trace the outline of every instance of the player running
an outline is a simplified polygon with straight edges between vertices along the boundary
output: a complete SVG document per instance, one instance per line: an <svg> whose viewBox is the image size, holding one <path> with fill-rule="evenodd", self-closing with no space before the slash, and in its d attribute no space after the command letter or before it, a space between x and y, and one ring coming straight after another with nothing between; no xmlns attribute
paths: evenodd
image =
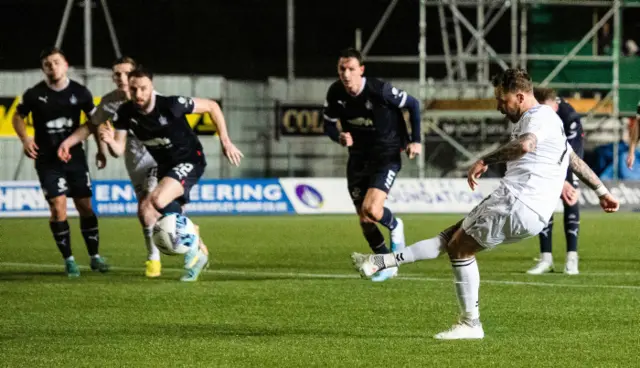
<svg viewBox="0 0 640 368"><path fill-rule="evenodd" d="M526 71L518 69L508 69L497 76L493 82L498 110L515 124L510 142L474 163L468 173L468 183L473 191L477 186L479 177L488 170L488 165L507 161L507 171L498 188L478 205L462 220L433 238L421 241L402 250L390 254L376 255L352 254L353 263L363 276L368 277L380 270L422 260L437 258L441 252L447 252L454 272L456 294L461 308L461 315L458 323L448 330L435 335L435 339L480 339L484 337L484 331L479 318L479 293L480 279L475 254L485 249L491 249L502 243L513 243L539 234L546 226L557 205L569 167L584 183L597 193L602 208L607 212L616 212L620 205L597 176L572 149L565 136L562 121L550 106L538 104L533 94L532 82Z"/></svg>
<svg viewBox="0 0 640 368"><path fill-rule="evenodd" d="M86 124L81 126L68 138L61 144L58 153L59 158L64 161L70 159L70 150L77 144L87 139L97 126L112 119L119 106L130 99L128 75L136 68L136 63L132 58L124 56L115 60L112 65L112 79L117 88L103 96L91 121L94 125ZM142 225L142 218L140 210L140 203L157 184L157 180L152 172L156 165L155 161L148 152L142 143L133 135L129 133L124 153L126 169L135 191L138 202L138 216ZM152 240L152 227L143 227L143 233L148 254L146 264L145 275L151 278L161 276L161 270L160 253ZM106 161L103 157L102 167L106 166ZM106 146L104 142L99 141L99 145ZM102 151L107 149L103 146Z"/></svg>
<svg viewBox="0 0 640 368"><path fill-rule="evenodd" d="M90 266L93 271L108 272L109 266L99 254L99 240L98 221L91 204L92 190L85 153L81 145L71 148L72 159L65 162L60 161L55 153L58 147L79 125L82 110L89 119L95 111L92 94L85 86L67 78L68 63L64 54L59 48L53 47L44 50L40 56L41 66L46 78L25 92L13 118L13 126L23 145L25 154L30 158L35 160L35 166L44 195L50 207L50 228L57 246L65 261L66 274L70 277L80 277L80 271L72 254L70 229L67 219L67 196L71 197L80 216L80 227L91 261ZM36 138L27 136L25 120L31 112Z"/></svg>
<svg viewBox="0 0 640 368"><path fill-rule="evenodd" d="M575 275L579 273L578 266L578 253L577 253L580 218L577 189L579 185L579 180L569 168L564 182L561 196L564 207L564 227L567 251L564 272L569 275ZM541 88L534 88L534 95L539 103L550 106L562 120L567 139L573 150L581 159L584 155L583 142L584 133L579 115L572 106L563 99L557 96L553 89ZM552 254L553 215L547 225L539 234L540 246L540 260L534 267L527 271L528 274L542 274L554 270Z"/></svg>
<svg viewBox="0 0 640 368"><path fill-rule="evenodd" d="M197 98L158 95L154 91L151 71L139 68L129 73L129 87L131 94L131 100L121 105L112 119L115 130L108 124L101 125L99 129L100 138L116 156L122 155L125 150L129 131L140 140L155 160L158 166L155 172L159 184L144 199L140 205L141 220L145 228L151 228L162 214L173 212L180 213L183 205L189 202L189 191L198 181L203 174L206 166L205 156L200 141L188 123L186 114L209 112L216 124L223 152L231 164L238 166L243 155L231 141L228 135L225 120L218 104L212 100ZM185 256L185 275L180 279L184 281L196 281L201 271L208 264L208 251L202 242L199 247L194 247Z"/></svg>
<svg viewBox="0 0 640 368"><path fill-rule="evenodd" d="M341 52L338 62L339 80L333 83L328 89L324 110L324 132L334 141L349 149L349 157L347 165L348 190L358 213L363 234L373 252L377 254L389 253L384 237L375 223L379 223L391 231L391 251L402 250L405 246L403 222L400 218L396 218L388 208L384 207L385 200L401 168L401 153L405 148L411 160L421 152L420 118L419 103L415 98L385 82L363 76L364 68L360 52L354 49L347 49ZM376 274L371 281L383 281L396 275L398 268L390 267ZM410 138L402 111L403 107L409 110L412 130ZM337 121L340 121L342 131L338 130Z"/></svg>

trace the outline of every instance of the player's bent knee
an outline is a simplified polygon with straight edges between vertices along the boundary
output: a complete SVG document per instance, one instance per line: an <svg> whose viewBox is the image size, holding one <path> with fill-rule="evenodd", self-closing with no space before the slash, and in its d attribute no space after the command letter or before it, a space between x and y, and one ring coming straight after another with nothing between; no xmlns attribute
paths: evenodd
<svg viewBox="0 0 640 368"><path fill-rule="evenodd" d="M382 206L378 206L374 203L365 203L365 205L363 205L362 211L363 217L365 217L371 222L375 222L382 218L383 212L383 208Z"/></svg>
<svg viewBox="0 0 640 368"><path fill-rule="evenodd" d="M465 259L473 257L478 252L483 248L469 235L460 227L454 234L452 238L447 245L446 249L450 259Z"/></svg>

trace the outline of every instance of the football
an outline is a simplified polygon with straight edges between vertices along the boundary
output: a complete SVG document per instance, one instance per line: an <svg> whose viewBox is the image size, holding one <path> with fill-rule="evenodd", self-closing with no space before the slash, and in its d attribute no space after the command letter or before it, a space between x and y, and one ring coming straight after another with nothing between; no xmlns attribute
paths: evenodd
<svg viewBox="0 0 640 368"><path fill-rule="evenodd" d="M169 255L185 254L193 247L197 247L199 243L199 238L194 223L187 217L177 213L170 213L162 216L154 225L152 238L158 249L163 253Z"/></svg>

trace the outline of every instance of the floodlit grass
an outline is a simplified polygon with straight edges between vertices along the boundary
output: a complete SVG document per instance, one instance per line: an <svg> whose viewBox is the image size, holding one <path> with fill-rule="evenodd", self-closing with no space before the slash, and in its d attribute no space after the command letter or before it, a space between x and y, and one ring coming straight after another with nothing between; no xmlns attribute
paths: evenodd
<svg viewBox="0 0 640 368"><path fill-rule="evenodd" d="M95 367L179 367L194 366L227 367L361 367L628 367L637 366L640 289L638 214L583 214L580 244L580 276L566 276L562 272L533 277L525 274L538 252L537 238L478 255L481 277L480 306L486 337L483 341L438 342L431 337L455 322L457 311L449 262L444 258L401 267L400 277L381 284L360 279L350 265L349 252L368 250L354 216L300 217L195 217L213 254L212 265L197 284L179 283L181 258L163 257L163 277L151 280L143 276L145 249L139 225L134 218L101 218L101 252L115 268L108 275L89 272L88 259L76 219L72 219L74 254L83 271L81 278L68 280L45 219L0 219L0 367ZM433 236L460 216L403 216L408 243ZM554 231L556 269L562 271L565 256L561 216Z"/></svg>

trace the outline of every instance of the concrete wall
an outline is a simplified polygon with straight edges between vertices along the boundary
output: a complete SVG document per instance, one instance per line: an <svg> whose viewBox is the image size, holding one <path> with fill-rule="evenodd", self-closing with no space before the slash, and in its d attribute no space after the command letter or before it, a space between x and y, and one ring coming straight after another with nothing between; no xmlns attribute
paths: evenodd
<svg viewBox="0 0 640 368"><path fill-rule="evenodd" d="M219 76L158 75L154 77L154 86L161 94L180 94L221 100L231 137L245 154L245 160L240 168L232 168L219 158L219 145L214 137L201 137L210 163L205 175L211 178L223 177L306 176L343 176L346 162L346 150L324 137L302 138L275 140L275 101L283 101L322 104L328 87L333 81L329 79L299 79L290 84L284 79L270 78L265 82L228 80ZM27 70L19 72L0 72L0 97L16 97L43 78L40 70ZM21 147L16 138L0 138L0 180L11 180L21 159ZM87 85L94 95L102 95L113 89L109 70L99 69L86 79L76 70L71 68L69 73L71 78ZM111 160L105 170L97 171L90 156L92 176L98 178L126 178L122 160ZM418 96L418 83L414 80L389 80L412 95ZM18 173L18 179L36 179L31 161L25 158ZM442 98L453 98L460 97L457 89L438 89L430 88L429 93ZM417 176L417 170L415 162L406 163L400 176ZM491 91L468 90L463 97L486 97ZM91 156L96 152L92 141L86 146Z"/></svg>

